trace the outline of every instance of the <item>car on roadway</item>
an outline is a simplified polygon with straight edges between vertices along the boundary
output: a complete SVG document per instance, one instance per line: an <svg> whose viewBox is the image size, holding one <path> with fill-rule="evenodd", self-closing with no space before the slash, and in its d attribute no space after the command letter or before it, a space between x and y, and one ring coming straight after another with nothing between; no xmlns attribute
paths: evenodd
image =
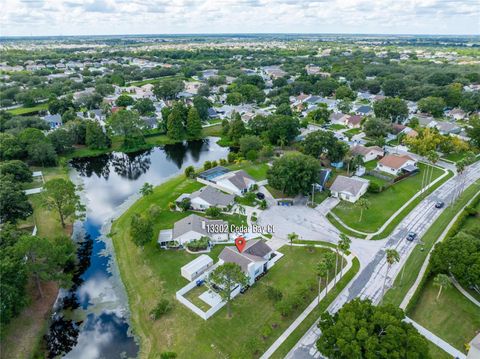
<svg viewBox="0 0 480 359"><path fill-rule="evenodd" d="M418 235L414 232L408 232L407 236L406 237L407 241L412 241L410 242L414 241L414 240L417 236Z"/></svg>
<svg viewBox="0 0 480 359"><path fill-rule="evenodd" d="M435 204L435 208L438 208L439 209L444 207L444 202L442 201L437 201Z"/></svg>
<svg viewBox="0 0 480 359"><path fill-rule="evenodd" d="M260 192L259 191L256 195L257 198L261 200L265 199L265 194Z"/></svg>

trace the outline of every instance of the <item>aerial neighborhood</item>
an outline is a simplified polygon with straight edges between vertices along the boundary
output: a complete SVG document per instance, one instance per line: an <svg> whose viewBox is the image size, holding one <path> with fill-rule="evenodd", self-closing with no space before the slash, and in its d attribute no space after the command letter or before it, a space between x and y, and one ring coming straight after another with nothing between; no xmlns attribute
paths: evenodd
<svg viewBox="0 0 480 359"><path fill-rule="evenodd" d="M479 358L480 348L480 57L478 37L472 36L312 35L253 34L247 35L151 35L2 39L0 43L0 123L0 190L2 350L8 358L59 357L86 358L308 358Z"/></svg>

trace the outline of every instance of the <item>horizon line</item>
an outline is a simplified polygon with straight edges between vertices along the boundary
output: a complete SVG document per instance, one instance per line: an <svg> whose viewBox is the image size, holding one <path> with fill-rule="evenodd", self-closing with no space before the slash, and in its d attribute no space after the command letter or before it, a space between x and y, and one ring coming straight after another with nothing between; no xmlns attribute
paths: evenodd
<svg viewBox="0 0 480 359"><path fill-rule="evenodd" d="M343 36L347 35L364 36L419 36L417 37L428 36L451 37L457 36L479 38L480 40L480 34L466 34L444 33L377 33L373 32L369 33L343 32L291 32L217 32L215 33L203 32L197 33L136 33L114 34L68 34L46 35L0 35L0 39L13 38L33 38L31 39L50 37L110 37L133 36L206 36L229 36L238 35L242 36L263 35L284 35L303 36L308 35L312 36L325 35Z"/></svg>

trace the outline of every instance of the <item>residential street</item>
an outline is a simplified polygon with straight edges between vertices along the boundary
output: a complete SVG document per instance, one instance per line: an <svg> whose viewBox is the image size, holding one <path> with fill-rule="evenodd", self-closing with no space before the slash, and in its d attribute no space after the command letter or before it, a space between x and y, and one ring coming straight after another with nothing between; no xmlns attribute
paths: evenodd
<svg viewBox="0 0 480 359"><path fill-rule="evenodd" d="M382 289L387 269L385 253L386 248L395 248L401 256L400 263L394 264L388 274L387 281L387 288L393 282L415 245L422 245L419 241L409 242L404 239L408 231L414 231L421 237L437 218L444 209L435 209L435 202L439 200L445 202L446 207L451 203L458 191L462 191L475 181L480 178L480 161L466 169L462 175L453 177L427 197L408 215L401 222L387 239L379 241L370 241L358 239L352 239L351 249L354 254L358 256L361 264L360 272L356 277L335 300L331 305L329 311L334 312L341 308L344 303L358 297L371 299L374 303L378 303L382 296ZM273 207L260 215L259 220L261 224L273 224L275 228L275 236L286 240L288 233L295 232L303 239L328 241L334 243L338 240L338 230L332 226L324 216L331 202L328 202L317 211L304 206L282 207ZM320 334L315 324L289 353L288 358L301 358L320 357L315 348L315 342Z"/></svg>

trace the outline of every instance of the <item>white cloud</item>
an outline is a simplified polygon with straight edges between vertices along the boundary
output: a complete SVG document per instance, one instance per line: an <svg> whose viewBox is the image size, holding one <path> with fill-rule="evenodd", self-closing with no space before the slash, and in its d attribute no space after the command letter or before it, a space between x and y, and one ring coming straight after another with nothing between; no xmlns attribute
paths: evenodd
<svg viewBox="0 0 480 359"><path fill-rule="evenodd" d="M0 35L54 35L87 34L198 33L268 32L351 33L480 34L480 13L477 0L384 0L380 1L364 0L317 0L311 1L289 0L155 0L146 2L138 0L90 0L86 2L77 0L4 0L0 17Z"/></svg>

